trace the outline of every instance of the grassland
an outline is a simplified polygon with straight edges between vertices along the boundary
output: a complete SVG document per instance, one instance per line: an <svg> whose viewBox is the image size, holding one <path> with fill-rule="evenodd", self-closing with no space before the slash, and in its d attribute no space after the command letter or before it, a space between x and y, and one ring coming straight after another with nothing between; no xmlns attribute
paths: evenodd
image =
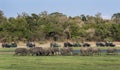
<svg viewBox="0 0 120 70"><path fill-rule="evenodd" d="M120 56L14 56L11 54L3 54L1 55L0 56L0 70L120 70Z"/></svg>
<svg viewBox="0 0 120 70"><path fill-rule="evenodd" d="M13 56L13 54L0 54L0 70L120 70L120 54L118 55L107 55L103 54L100 56L96 56L98 55L94 56ZM7 51L8 53L15 50L13 49L15 48L10 48L6 49L6 48L4 49L0 49L0 52L4 52Z"/></svg>

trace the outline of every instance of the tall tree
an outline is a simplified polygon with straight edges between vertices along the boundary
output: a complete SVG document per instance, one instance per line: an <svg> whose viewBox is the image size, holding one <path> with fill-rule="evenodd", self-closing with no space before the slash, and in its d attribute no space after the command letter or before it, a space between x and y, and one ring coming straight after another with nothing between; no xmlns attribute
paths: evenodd
<svg viewBox="0 0 120 70"><path fill-rule="evenodd" d="M116 23L120 24L120 13L116 13L112 15L111 19Z"/></svg>

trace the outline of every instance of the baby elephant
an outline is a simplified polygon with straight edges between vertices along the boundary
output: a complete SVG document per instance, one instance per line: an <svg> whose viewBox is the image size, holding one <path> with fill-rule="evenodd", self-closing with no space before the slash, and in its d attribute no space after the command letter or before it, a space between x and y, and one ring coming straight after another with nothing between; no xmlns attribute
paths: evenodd
<svg viewBox="0 0 120 70"><path fill-rule="evenodd" d="M109 54L113 55L116 55L117 53L117 49L115 48L108 48L107 51L107 55L111 55Z"/></svg>
<svg viewBox="0 0 120 70"><path fill-rule="evenodd" d="M90 54L90 52L91 48L87 47L81 47L80 52L82 56L89 56Z"/></svg>
<svg viewBox="0 0 120 70"><path fill-rule="evenodd" d="M30 48L29 51L29 55L33 55L31 56L35 55L38 56L43 55L43 48L41 47L32 47L34 48Z"/></svg>
<svg viewBox="0 0 120 70"><path fill-rule="evenodd" d="M25 48L16 48L15 50L15 54L13 55L19 55L26 56L28 52L29 51Z"/></svg>
<svg viewBox="0 0 120 70"><path fill-rule="evenodd" d="M91 47L91 54L94 55L100 55L101 50L99 48L95 47Z"/></svg>
<svg viewBox="0 0 120 70"><path fill-rule="evenodd" d="M60 50L60 54L63 55L69 55L67 54L72 55L73 53L73 48L69 47L64 47L66 48L61 48Z"/></svg>

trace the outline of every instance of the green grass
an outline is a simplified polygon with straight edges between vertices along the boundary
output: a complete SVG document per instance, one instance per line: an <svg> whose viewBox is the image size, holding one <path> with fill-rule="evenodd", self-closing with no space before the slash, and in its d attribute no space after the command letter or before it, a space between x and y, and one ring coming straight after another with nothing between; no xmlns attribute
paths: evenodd
<svg viewBox="0 0 120 70"><path fill-rule="evenodd" d="M0 52L15 52L13 51L17 48L0 48Z"/></svg>
<svg viewBox="0 0 120 70"><path fill-rule="evenodd" d="M1 54L0 57L0 70L120 70L120 55L116 56L108 55L110 56L105 55L99 56L14 56L11 54Z"/></svg>

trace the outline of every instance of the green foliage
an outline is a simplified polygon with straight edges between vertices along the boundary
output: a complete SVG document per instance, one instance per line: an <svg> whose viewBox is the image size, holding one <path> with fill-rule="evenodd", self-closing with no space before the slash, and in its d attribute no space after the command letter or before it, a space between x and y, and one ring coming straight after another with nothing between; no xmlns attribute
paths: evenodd
<svg viewBox="0 0 120 70"><path fill-rule="evenodd" d="M62 13L56 12L50 13L50 14L45 11L40 13L39 15L34 13L33 13L30 15L24 12L25 13L19 14L16 18L12 17L8 18L5 17L3 12L1 10L0 13L0 41L5 41L3 40L10 41L19 41L30 40L41 41L50 39L52 36L52 38L57 36L57 38L58 38L62 41L65 39L83 39L89 41L96 41L100 40L102 41L109 40L116 41L120 41L120 23L119 25L120 17L120 13L117 13L113 14L112 19L104 19L101 17L101 13L98 13L94 16L86 15L82 14L81 16L77 16L73 17L69 16L69 17L65 15ZM53 33L51 32L55 33L54 35L50 36L50 33Z"/></svg>

